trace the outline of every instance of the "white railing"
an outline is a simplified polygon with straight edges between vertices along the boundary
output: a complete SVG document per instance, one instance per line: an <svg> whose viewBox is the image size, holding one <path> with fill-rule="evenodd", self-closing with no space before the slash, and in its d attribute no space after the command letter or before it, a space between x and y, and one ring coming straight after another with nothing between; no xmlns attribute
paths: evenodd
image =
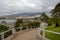
<svg viewBox="0 0 60 40"><path fill-rule="evenodd" d="M49 40L49 39L45 37L45 32L47 32L60 35L60 33L58 32L56 32L52 31L39 28L38 29L38 35L40 39L45 40ZM42 35L40 34L42 31ZM41 35L41 36L40 37L40 35Z"/></svg>
<svg viewBox="0 0 60 40"><path fill-rule="evenodd" d="M11 29L4 32L1 32L0 35L1 36L0 40L4 40L4 33L9 32L11 30L13 29Z"/></svg>
<svg viewBox="0 0 60 40"><path fill-rule="evenodd" d="M0 35L0 40L5 40L7 37L5 39L4 36L5 38L5 33L9 32L10 30L11 32L11 33L8 37L14 34L16 33L16 29L21 29L17 31L21 31L24 30L23 27L19 27L17 28L12 28L4 32L1 32ZM25 30L28 30L30 28L26 27ZM32 26L30 29L33 28ZM8 34L7 33L7 35L8 35Z"/></svg>

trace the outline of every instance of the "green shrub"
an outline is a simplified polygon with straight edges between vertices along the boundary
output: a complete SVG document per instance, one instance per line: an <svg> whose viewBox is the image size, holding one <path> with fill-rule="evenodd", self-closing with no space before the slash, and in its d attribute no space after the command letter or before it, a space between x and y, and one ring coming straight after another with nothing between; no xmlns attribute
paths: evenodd
<svg viewBox="0 0 60 40"><path fill-rule="evenodd" d="M0 25L0 32L2 32L8 30L9 27L2 25Z"/></svg>

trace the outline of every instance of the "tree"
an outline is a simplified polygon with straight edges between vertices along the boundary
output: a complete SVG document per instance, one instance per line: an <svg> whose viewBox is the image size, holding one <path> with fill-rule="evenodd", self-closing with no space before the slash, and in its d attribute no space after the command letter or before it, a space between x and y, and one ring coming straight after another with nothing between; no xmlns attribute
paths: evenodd
<svg viewBox="0 0 60 40"><path fill-rule="evenodd" d="M31 26L34 27L39 27L40 25L40 23L35 21L31 22L30 22L27 24L30 28Z"/></svg>
<svg viewBox="0 0 60 40"><path fill-rule="evenodd" d="M58 3L54 9L53 8L53 12L52 15L55 16L60 17L60 3Z"/></svg>
<svg viewBox="0 0 60 40"><path fill-rule="evenodd" d="M55 20L56 27L58 27L60 22L59 23L60 19L60 4L59 2L53 10L53 14L52 12L53 19Z"/></svg>
<svg viewBox="0 0 60 40"><path fill-rule="evenodd" d="M53 14L57 13L55 12L60 12L60 3L58 3L53 10Z"/></svg>
<svg viewBox="0 0 60 40"><path fill-rule="evenodd" d="M44 11L41 15L41 17L40 17L42 21L47 21L49 18L45 13Z"/></svg>
<svg viewBox="0 0 60 40"><path fill-rule="evenodd" d="M17 19L17 21L15 23L15 28L20 26L22 23L23 22L22 19Z"/></svg>
<svg viewBox="0 0 60 40"><path fill-rule="evenodd" d="M49 18L47 21L47 22L50 27L53 21L52 18Z"/></svg>
<svg viewBox="0 0 60 40"><path fill-rule="evenodd" d="M38 22L34 21L33 24L35 27L40 27L40 22Z"/></svg>

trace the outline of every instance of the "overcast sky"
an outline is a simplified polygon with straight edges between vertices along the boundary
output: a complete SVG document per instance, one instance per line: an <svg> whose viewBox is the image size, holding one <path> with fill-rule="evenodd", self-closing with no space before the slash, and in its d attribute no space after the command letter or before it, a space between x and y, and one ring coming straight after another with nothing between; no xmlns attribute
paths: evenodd
<svg viewBox="0 0 60 40"><path fill-rule="evenodd" d="M52 10L56 5L56 4L60 2L60 0L0 0L0 16L4 15L15 14L25 12L41 12L46 11L44 12Z"/></svg>

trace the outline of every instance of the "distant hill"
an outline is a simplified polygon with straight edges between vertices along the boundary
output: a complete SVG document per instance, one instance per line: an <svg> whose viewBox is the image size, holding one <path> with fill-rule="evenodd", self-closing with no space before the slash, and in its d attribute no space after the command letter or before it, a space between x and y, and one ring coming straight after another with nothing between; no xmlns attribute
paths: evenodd
<svg viewBox="0 0 60 40"><path fill-rule="evenodd" d="M52 15L55 16L60 17L60 3L58 3L52 11L53 11Z"/></svg>
<svg viewBox="0 0 60 40"><path fill-rule="evenodd" d="M41 15L41 13L17 13L19 14L8 15L9 16L30 16Z"/></svg>
<svg viewBox="0 0 60 40"><path fill-rule="evenodd" d="M60 12L60 4L59 2L53 10L53 13Z"/></svg>

